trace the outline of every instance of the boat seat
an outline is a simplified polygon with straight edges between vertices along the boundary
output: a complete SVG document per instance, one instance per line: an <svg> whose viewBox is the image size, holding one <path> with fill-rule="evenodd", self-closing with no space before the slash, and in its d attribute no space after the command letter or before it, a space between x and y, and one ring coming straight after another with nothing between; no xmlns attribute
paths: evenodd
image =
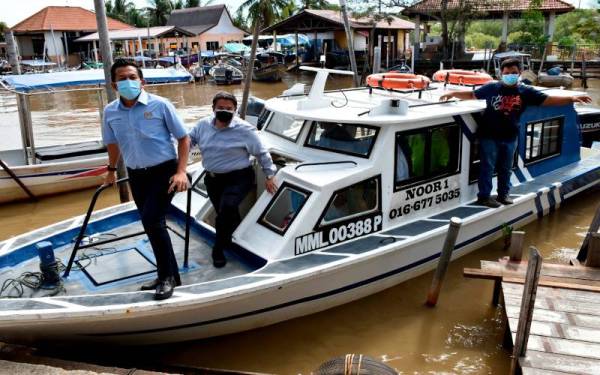
<svg viewBox="0 0 600 375"><path fill-rule="evenodd" d="M44 147L36 150L35 155L38 160L45 161L54 160L79 156L96 154L100 154L106 151L106 147L100 142L93 141L95 142L86 142L55 146Z"/></svg>

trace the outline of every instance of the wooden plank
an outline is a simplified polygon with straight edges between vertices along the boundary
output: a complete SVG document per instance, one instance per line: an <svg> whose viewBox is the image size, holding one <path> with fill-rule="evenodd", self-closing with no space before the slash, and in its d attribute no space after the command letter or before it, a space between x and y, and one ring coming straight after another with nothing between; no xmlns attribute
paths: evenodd
<svg viewBox="0 0 600 375"><path fill-rule="evenodd" d="M543 352L591 359L600 360L600 344L549 337L540 336L531 334L528 341L527 351L531 350ZM517 334L511 330L511 335L514 343Z"/></svg>
<svg viewBox="0 0 600 375"><path fill-rule="evenodd" d="M560 338L568 340L573 340L600 344L600 329L573 326L566 324L560 324L536 321L534 320L531 326L531 334L540 336ZM518 318L509 318L510 327L517 327L518 322Z"/></svg>
<svg viewBox="0 0 600 375"><path fill-rule="evenodd" d="M564 375L569 374L569 373L557 371L547 370L535 368L527 367L522 367L520 372L524 375Z"/></svg>
<svg viewBox="0 0 600 375"><path fill-rule="evenodd" d="M534 320L541 322L557 323L562 324L568 324L577 327L585 327L597 329L600 329L600 316L554 311L544 309L536 308L534 312ZM507 317L512 318L518 318L520 307L519 305L515 306L505 305L505 312Z"/></svg>
<svg viewBox="0 0 600 375"><path fill-rule="evenodd" d="M585 267L600 267L600 233L588 233L589 239L588 249L587 256L585 263ZM600 207L597 211L600 212Z"/></svg>
<svg viewBox="0 0 600 375"><path fill-rule="evenodd" d="M563 355L546 353L532 350L528 350L527 355L519 360L522 368L536 368L542 370L555 371L581 375L598 374L600 373L600 361L587 358L572 357Z"/></svg>
<svg viewBox="0 0 600 375"><path fill-rule="evenodd" d="M567 289L589 291L600 292L600 282L596 281L588 281L576 279L570 279L542 276L539 280L539 286L556 287L561 287ZM524 281L523 275L518 273L495 270L485 270L470 268L465 268L463 271L463 276L469 278L492 280L504 279L502 280L513 283L523 283Z"/></svg>
<svg viewBox="0 0 600 375"><path fill-rule="evenodd" d="M576 267L568 265L551 264L545 263L542 267L542 276L549 276L573 279L578 279L594 281L600 281L600 269L598 269L587 267ZM527 262L497 262L481 260L481 270L492 270L509 272L524 275L527 268Z"/></svg>
<svg viewBox="0 0 600 375"><path fill-rule="evenodd" d="M568 312L583 314L600 316L600 309L598 304L582 302L577 302L565 300L557 300L546 298L540 298L536 300L535 307L548 310ZM522 299L508 295L504 295L505 304L509 305L518 306L520 305Z"/></svg>
<svg viewBox="0 0 600 375"><path fill-rule="evenodd" d="M545 297L578 301L587 302L592 302L600 304L600 293L597 293L585 291L563 289L540 286L538 289L538 296ZM521 295L523 289L522 285L518 284L504 282L502 285L503 290L505 294L516 295Z"/></svg>
<svg viewBox="0 0 600 375"><path fill-rule="evenodd" d="M511 373L516 373L519 366L518 359L526 355L529 340L533 314L537 297L537 293L538 281L540 276L542 264L542 258L538 250L534 247L530 247L529 254L529 260L526 275L526 280L523 289L519 319L515 322L517 325L515 334L511 364Z"/></svg>

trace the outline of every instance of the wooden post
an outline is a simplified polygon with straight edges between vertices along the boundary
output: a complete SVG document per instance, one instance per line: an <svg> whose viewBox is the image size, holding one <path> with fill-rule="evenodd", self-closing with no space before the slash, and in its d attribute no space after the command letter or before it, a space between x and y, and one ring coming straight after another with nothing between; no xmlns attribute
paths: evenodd
<svg viewBox="0 0 600 375"><path fill-rule="evenodd" d="M510 242L510 246L508 250L510 261L520 262L522 258L523 248L523 244L525 233L524 231L512 231L511 236Z"/></svg>
<svg viewBox="0 0 600 375"><path fill-rule="evenodd" d="M390 66L390 62L391 44L391 29L388 29L387 41L386 46L386 68L389 68Z"/></svg>
<svg viewBox="0 0 600 375"><path fill-rule="evenodd" d="M446 272L450 262L452 253L454 249L461 225L462 225L462 220L456 217L451 217L449 226L442 251L437 268L428 293L426 305L433 308L437 303L439 295Z"/></svg>
<svg viewBox="0 0 600 375"><path fill-rule="evenodd" d="M373 74L379 73L381 66L381 47L379 46L375 47L374 48L374 53L373 70Z"/></svg>
<svg viewBox="0 0 600 375"><path fill-rule="evenodd" d="M509 261L519 262L522 260L523 244L525 232L521 231L512 231L510 239L510 246L508 250L509 256ZM500 299L501 286L502 280L497 278L494 282L494 287L492 299L492 305L495 306L499 305Z"/></svg>
<svg viewBox="0 0 600 375"><path fill-rule="evenodd" d="M600 227L600 205L596 211L583 242L577 256L577 260L582 263L586 260L588 252L589 245L589 241L592 233L597 233Z"/></svg>
<svg viewBox="0 0 600 375"><path fill-rule="evenodd" d="M111 74L110 72L113 61L112 53L109 36L104 0L94 0L94 4L99 38L99 43L101 51L103 66L105 81L105 87L108 102L111 102L116 99L116 95L110 86L111 78ZM130 201L128 184L118 184L119 188L120 201L123 203ZM122 157L120 157L117 166L117 175L118 179L127 177L127 172Z"/></svg>
<svg viewBox="0 0 600 375"><path fill-rule="evenodd" d="M295 42L296 56L295 61L296 65L296 69L299 69L299 64L300 66L299 59L299 44L298 33L296 30L295 37Z"/></svg>
<svg viewBox="0 0 600 375"><path fill-rule="evenodd" d="M360 84L360 80L358 75L358 71L354 49L353 31L351 28L348 17L346 2L346 0L339 0L341 11L345 29L348 46L349 57L351 66L351 69L354 74L353 79L354 87L358 87Z"/></svg>
<svg viewBox="0 0 600 375"><path fill-rule="evenodd" d="M246 71L242 101L240 109L240 118L245 119L247 111L247 107L250 89L252 81L252 77L254 65L254 60L256 56L256 51L258 43L258 38L261 25L261 22L259 18L254 19L254 25L253 36L250 55Z"/></svg>
<svg viewBox="0 0 600 375"><path fill-rule="evenodd" d="M589 235L588 252L585 264L586 267L600 267L600 233L590 233Z"/></svg>
<svg viewBox="0 0 600 375"><path fill-rule="evenodd" d="M570 74L573 75L574 69L574 65L576 57L576 49L577 47L575 43L572 48L571 64L570 67Z"/></svg>
<svg viewBox="0 0 600 375"><path fill-rule="evenodd" d="M522 298L518 324L513 350L510 373L515 375L518 365L519 357L524 357L526 353L532 318L533 315L538 283L542 264L542 258L538 251L535 247L531 247L529 251L529 258Z"/></svg>
<svg viewBox="0 0 600 375"><path fill-rule="evenodd" d="M586 61L585 51L582 51L581 73L582 87L585 89L589 88L588 87L587 80Z"/></svg>

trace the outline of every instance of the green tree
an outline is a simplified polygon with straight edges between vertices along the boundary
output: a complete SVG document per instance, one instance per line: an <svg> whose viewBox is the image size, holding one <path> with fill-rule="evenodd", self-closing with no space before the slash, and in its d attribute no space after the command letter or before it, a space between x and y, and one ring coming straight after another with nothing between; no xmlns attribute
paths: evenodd
<svg viewBox="0 0 600 375"><path fill-rule="evenodd" d="M546 42L547 42L547 38L544 34L544 17L542 13L536 10L530 10L523 13L522 18L516 22L511 35L513 36L511 43L515 43L523 45L532 45L537 46L541 49L543 49Z"/></svg>
<svg viewBox="0 0 600 375"><path fill-rule="evenodd" d="M557 17L556 23L556 27L554 36L554 40L565 40L569 37L573 42L582 43L591 43L595 44L600 43L600 14L594 10L590 9L578 9Z"/></svg>
<svg viewBox="0 0 600 375"><path fill-rule="evenodd" d="M106 8L107 16L112 18L117 19L128 24L133 25L137 27L144 27L147 25L147 21L142 11L136 8L132 2L125 0L114 0L114 2L107 0L105 4Z"/></svg>
<svg viewBox="0 0 600 375"><path fill-rule="evenodd" d="M303 9L328 9L328 8L330 4L327 0L301 0L302 8Z"/></svg>
<svg viewBox="0 0 600 375"><path fill-rule="evenodd" d="M147 13L149 20L151 26L164 26L166 23L171 12L174 8L174 4L169 0L148 0L149 6L147 9Z"/></svg>
<svg viewBox="0 0 600 375"><path fill-rule="evenodd" d="M8 32L8 27L6 23L1 21L0 22L0 42L4 42L5 41L5 37L4 35L7 30Z"/></svg>
<svg viewBox="0 0 600 375"><path fill-rule="evenodd" d="M199 7L200 5L200 0L187 0L185 6L187 8Z"/></svg>

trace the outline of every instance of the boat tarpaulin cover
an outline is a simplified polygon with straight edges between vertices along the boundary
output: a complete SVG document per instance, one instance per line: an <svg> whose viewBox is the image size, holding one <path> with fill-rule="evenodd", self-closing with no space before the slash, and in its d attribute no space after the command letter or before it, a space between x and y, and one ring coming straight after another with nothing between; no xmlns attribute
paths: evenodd
<svg viewBox="0 0 600 375"><path fill-rule="evenodd" d="M0 80L9 87L17 91L26 92L34 90L40 90L57 88L62 87L88 85L103 85L105 82L103 69L92 69L90 70L82 70L62 72L0 76ZM143 69L144 78L148 84L166 83L187 82L193 78L190 73L184 70L168 69Z"/></svg>

